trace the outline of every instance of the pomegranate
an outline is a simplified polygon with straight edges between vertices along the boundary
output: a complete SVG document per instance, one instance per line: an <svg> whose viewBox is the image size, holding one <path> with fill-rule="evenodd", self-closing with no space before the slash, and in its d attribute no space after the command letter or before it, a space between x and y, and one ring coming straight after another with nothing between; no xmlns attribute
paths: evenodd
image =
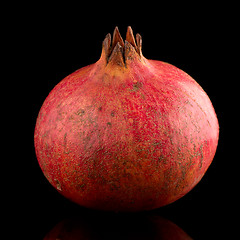
<svg viewBox="0 0 240 240"><path fill-rule="evenodd" d="M194 79L184 72L173 65L160 61L146 59L142 54L142 38L138 33L135 40L131 27L128 27L125 43L116 27L111 42L111 34L107 35L103 43L101 58L94 64L82 68L71 74L61 81L49 94L42 106L37 119L34 138L37 158L44 174L50 183L65 197L83 206L95 209L115 211L138 211L155 209L173 202L180 198L190 191L202 178L212 161L217 147L219 132L218 120L211 102L208 96Z"/></svg>

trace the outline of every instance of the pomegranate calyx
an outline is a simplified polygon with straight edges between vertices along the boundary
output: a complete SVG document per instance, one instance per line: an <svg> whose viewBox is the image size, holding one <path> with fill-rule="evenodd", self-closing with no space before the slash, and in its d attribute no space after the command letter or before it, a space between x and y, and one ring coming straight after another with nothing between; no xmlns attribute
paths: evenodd
<svg viewBox="0 0 240 240"><path fill-rule="evenodd" d="M142 54L142 38L139 33L136 36L136 41L133 33L132 28L129 26L127 30L125 43L123 40L119 31L118 27L115 27L115 29L113 34L113 38L111 41L111 33L107 34L103 42L103 52L105 60L107 64L111 63L115 65L115 64L119 66L125 67L127 66L127 62L134 59L138 59L141 60Z"/></svg>

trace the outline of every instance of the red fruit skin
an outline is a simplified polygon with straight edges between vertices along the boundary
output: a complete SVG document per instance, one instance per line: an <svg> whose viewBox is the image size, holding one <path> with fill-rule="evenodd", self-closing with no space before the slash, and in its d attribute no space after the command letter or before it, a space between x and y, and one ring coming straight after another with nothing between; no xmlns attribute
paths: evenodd
<svg viewBox="0 0 240 240"><path fill-rule="evenodd" d="M61 81L51 92L46 99L39 113L34 135L36 153L41 169L48 180L61 194L82 206L95 209L117 211L140 211L158 208L173 202L180 198L190 191L202 178L212 161L217 147L219 132L218 120L210 100L201 87L186 73L174 66L160 61L148 60L142 56L141 60L135 58L129 54L124 67L119 62L113 61L105 65L104 52L99 61L89 66L79 69Z"/></svg>

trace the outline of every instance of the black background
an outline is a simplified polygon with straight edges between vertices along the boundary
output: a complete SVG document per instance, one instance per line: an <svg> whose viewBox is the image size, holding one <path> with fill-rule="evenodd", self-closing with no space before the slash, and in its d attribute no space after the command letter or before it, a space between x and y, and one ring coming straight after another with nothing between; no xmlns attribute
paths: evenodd
<svg viewBox="0 0 240 240"><path fill-rule="evenodd" d="M102 42L108 32L112 33L117 25L124 39L128 24L132 26L134 33L141 33L143 40L143 55L147 58L168 62L180 68L189 74L200 84L210 97L219 119L220 131L219 145L213 162L201 182L189 193L181 199L165 207L148 212L135 214L139 220L147 215L159 215L175 223L194 239L215 239L222 236L230 236L235 229L235 219L238 209L236 204L238 195L237 186L236 164L239 156L234 153L237 131L229 130L237 123L234 104L238 103L234 91L238 87L236 77L232 76L235 49L236 32L235 25L234 6L202 4L184 5L174 2L164 5L160 3L140 3L131 5L130 3L93 3L92 4L76 5L58 3L54 6L44 5L22 6L25 10L15 15L16 19L10 32L14 31L11 57L10 58L11 72L17 72L16 77L9 83L15 87L11 93L16 99L13 114L13 129L9 141L11 159L9 169L14 169L8 179L10 193L5 194L7 202L9 220L5 222L11 227L10 235L16 233L24 239L41 239L60 221L68 217L97 217L103 219L99 223L99 228L105 226L105 219L113 218L123 222L132 214L117 214L98 212L82 208L61 196L47 181L40 170L35 154L33 139L34 129L37 116L43 101L54 86L66 76L79 68L95 62L100 58ZM113 232L113 238L121 232L110 228L105 231ZM138 228L137 223L133 224L135 231L145 231L144 227ZM127 235L132 229L126 226L128 230L123 233ZM146 232L150 230L146 225Z"/></svg>

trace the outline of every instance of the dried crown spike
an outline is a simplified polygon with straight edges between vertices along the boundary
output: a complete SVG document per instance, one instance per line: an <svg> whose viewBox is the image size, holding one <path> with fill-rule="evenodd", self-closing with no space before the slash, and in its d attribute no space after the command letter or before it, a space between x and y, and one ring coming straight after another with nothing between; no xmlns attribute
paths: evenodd
<svg viewBox="0 0 240 240"><path fill-rule="evenodd" d="M133 33L132 28L129 26L127 30L126 38L126 42L127 41L132 44L135 49L137 50L137 48L135 40Z"/></svg>
<svg viewBox="0 0 240 240"><path fill-rule="evenodd" d="M119 31L118 27L116 27L113 34L112 46L112 50L113 50L118 42L119 42L119 43L124 49L124 42Z"/></svg>
<svg viewBox="0 0 240 240"><path fill-rule="evenodd" d="M142 53L142 38L140 34L138 34L136 35L137 47L137 51L140 56Z"/></svg>
<svg viewBox="0 0 240 240"><path fill-rule="evenodd" d="M123 55L123 48L119 42L117 42L116 45L113 50L108 60L108 62L111 62L120 66L124 66L125 65Z"/></svg>
<svg viewBox="0 0 240 240"><path fill-rule="evenodd" d="M109 50L110 52L111 42L111 35L112 34L108 33L105 38L103 42L103 53L105 53L105 56L107 59L110 54Z"/></svg>

